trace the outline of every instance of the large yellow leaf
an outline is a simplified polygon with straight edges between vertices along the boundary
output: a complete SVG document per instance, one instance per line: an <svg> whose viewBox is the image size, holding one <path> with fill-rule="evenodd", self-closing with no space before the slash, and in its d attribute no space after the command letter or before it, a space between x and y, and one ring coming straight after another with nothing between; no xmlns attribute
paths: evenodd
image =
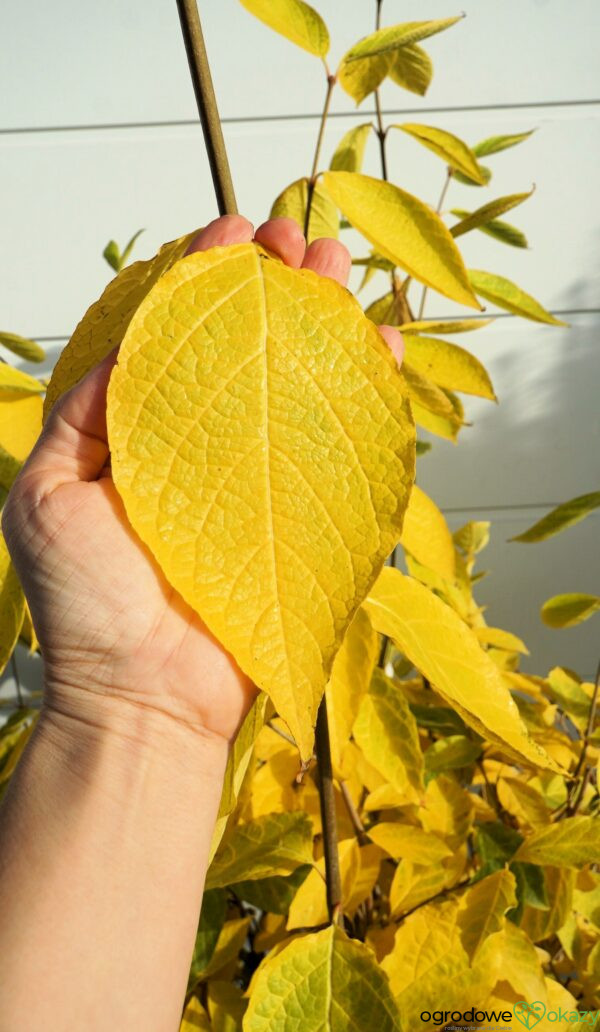
<svg viewBox="0 0 600 1032"><path fill-rule="evenodd" d="M457 345L441 339L408 335L405 340L405 360L409 363L411 368L420 372L440 387L478 396L493 401L497 400L489 375L481 362L465 349Z"/></svg>
<svg viewBox="0 0 600 1032"><path fill-rule="evenodd" d="M14 367L3 361L0 364L0 391L2 395L11 394L23 395L26 394L39 394L43 392L45 388L42 382L31 376L20 369Z"/></svg>
<svg viewBox="0 0 600 1032"><path fill-rule="evenodd" d="M418 560L442 576L450 580L454 579L455 565L455 553L453 539L442 513L434 502L422 489L415 485L412 490L406 513L401 539L401 545Z"/></svg>
<svg viewBox="0 0 600 1032"><path fill-rule="evenodd" d="M176 265L153 289L131 321L109 388L107 412L113 476L134 529L151 550L173 586L200 615L255 683L269 694L306 760L311 755L316 711L346 629L399 535L414 473L414 431L401 375L391 352L351 295L334 281L305 270L290 270L249 243L191 255Z"/></svg>
<svg viewBox="0 0 600 1032"><path fill-rule="evenodd" d="M460 714L466 722L486 738L501 745L509 754L534 766L556 770L560 769L542 748L530 737L498 669L481 647L474 634L453 610L422 585L395 569L384 568L365 603L374 628L392 637L401 650L434 687Z"/></svg>
<svg viewBox="0 0 600 1032"><path fill-rule="evenodd" d="M352 726L362 698L368 690L374 668L377 662L379 647L379 639L372 627L365 611L361 607L356 614L345 636L332 668L331 678L327 687L327 704L332 761L336 769L340 767L343 751L350 737Z"/></svg>
<svg viewBox="0 0 600 1032"><path fill-rule="evenodd" d="M578 868L588 863L597 863L600 856L600 818L589 816L573 816L539 829L525 840L519 848L513 859L542 865L547 864L557 867Z"/></svg>
<svg viewBox="0 0 600 1032"><path fill-rule="evenodd" d="M318 181L312 195L309 225L307 238L309 243L316 239L326 237L338 238L339 229L339 216L338 209ZM308 181L305 177L295 181L285 188L273 203L270 214L270 218L288 217L295 220L304 233L305 217L308 193Z"/></svg>
<svg viewBox="0 0 600 1032"><path fill-rule="evenodd" d="M452 855L452 850L441 838L434 834L425 832L421 828L406 824L391 822L382 822L369 828L368 834L372 841L378 845L395 859L408 859L420 864L435 864L447 857Z"/></svg>
<svg viewBox="0 0 600 1032"><path fill-rule="evenodd" d="M544 623L555 629L559 629L574 626L588 619L595 613L600 610L600 596L582 593L566 593L551 597L541 607L541 617Z"/></svg>
<svg viewBox="0 0 600 1032"><path fill-rule="evenodd" d="M396 932L393 949L384 959L381 966L389 978L392 992L396 998L410 986L430 977L441 960L455 958L460 968L468 967L468 957L462 946L456 921L459 901L453 899L446 902L436 903L425 906L406 918Z"/></svg>
<svg viewBox="0 0 600 1032"><path fill-rule="evenodd" d="M469 270L468 277L474 292L494 304L515 314L534 321L556 325L566 326L567 324L553 316L543 308L541 304L515 284L502 276L479 270Z"/></svg>
<svg viewBox="0 0 600 1032"><path fill-rule="evenodd" d="M44 351L37 342L23 337L16 334L0 331L0 343L12 352L25 360L35 362L40 362L44 360L46 356Z"/></svg>
<svg viewBox="0 0 600 1032"><path fill-rule="evenodd" d="M474 308L480 307L472 292L462 258L449 231L439 216L432 209L417 198L391 183L356 173L346 172L324 172L323 177L324 184L332 199L353 226L363 234L379 253L405 270L412 276L451 299Z"/></svg>
<svg viewBox="0 0 600 1032"><path fill-rule="evenodd" d="M474 964L493 976L495 982L508 982L517 993L527 1000L540 1000L545 1003L547 998L546 987L540 960L533 945L523 931L506 918L501 929L489 935L482 943L476 954Z"/></svg>
<svg viewBox="0 0 600 1032"><path fill-rule="evenodd" d="M504 196L491 201L479 208L474 212L466 215L459 223L452 227L451 234L455 238L473 229L478 228L495 219L502 214L527 200L533 194L533 189L528 192Z"/></svg>
<svg viewBox="0 0 600 1032"><path fill-rule="evenodd" d="M577 497L559 505L521 534L509 540L529 543L542 541L577 523L600 506L600 492L593 492Z"/></svg>
<svg viewBox="0 0 600 1032"><path fill-rule="evenodd" d="M312 825L306 814L298 812L289 814L271 814L237 826L221 846L208 870L206 888L219 888L240 881L261 879L269 876L289 874L302 864L312 864Z"/></svg>
<svg viewBox="0 0 600 1032"><path fill-rule="evenodd" d="M326 26L319 14L310 6L302 0L240 0L243 6L251 13L271 28L306 51L322 58L327 54L329 47L329 34Z"/></svg>
<svg viewBox="0 0 600 1032"><path fill-rule="evenodd" d="M412 123L404 123L391 126L408 134L443 159L451 169L459 172L482 185L486 182L471 148L461 140L453 134L435 127Z"/></svg>
<svg viewBox="0 0 600 1032"><path fill-rule="evenodd" d="M4 538L0 533L0 675L5 668L16 645L24 618L25 606L25 599L19 582L8 552Z"/></svg>
<svg viewBox="0 0 600 1032"><path fill-rule="evenodd" d="M102 295L86 312L60 356L49 383L44 404L44 418L61 395L77 383L114 348L120 345L132 317L147 294L163 273L185 254L187 248L197 234L193 233L163 245L156 256L147 261L139 261L125 268L109 282Z"/></svg>
<svg viewBox="0 0 600 1032"><path fill-rule="evenodd" d="M496 788L500 805L506 812L517 818L520 826L530 827L534 829L547 825L550 821L550 813L540 792L527 782L516 778L502 777L497 780Z"/></svg>
<svg viewBox="0 0 600 1032"><path fill-rule="evenodd" d="M499 931L503 926L505 913L517 904L515 875L505 867L478 881L462 895L457 918L462 945L472 959L487 937Z"/></svg>
<svg viewBox="0 0 600 1032"><path fill-rule="evenodd" d="M41 430L43 401L39 395L20 395L0 390L0 446L21 462L27 458Z"/></svg>
<svg viewBox="0 0 600 1032"><path fill-rule="evenodd" d="M335 151L330 164L330 169L339 171L360 172L367 140L373 128L371 122L351 128L341 139Z"/></svg>
<svg viewBox="0 0 600 1032"><path fill-rule="evenodd" d="M368 693L362 700L353 728L353 736L367 760L407 802L419 802L423 793L423 761L416 722L400 685L391 681L380 669L375 669Z"/></svg>
<svg viewBox="0 0 600 1032"><path fill-rule="evenodd" d="M272 958L268 956L259 969L253 981L249 1005L244 1020L244 1032L299 1032L344 1032L373 1028L380 1032L400 1032L400 1019L385 976L381 971L370 949L355 939L349 939L337 925L332 925L321 931L294 939Z"/></svg>

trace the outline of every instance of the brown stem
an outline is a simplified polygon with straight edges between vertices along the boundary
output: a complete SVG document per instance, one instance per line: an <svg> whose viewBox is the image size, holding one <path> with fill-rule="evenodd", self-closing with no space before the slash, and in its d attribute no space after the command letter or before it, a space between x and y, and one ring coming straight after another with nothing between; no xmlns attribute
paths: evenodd
<svg viewBox="0 0 600 1032"><path fill-rule="evenodd" d="M600 662L596 674L594 689L590 703L590 707L580 755L572 776L574 780L578 779L584 767L590 740L594 730L600 687ZM589 776L589 770L586 769L583 778L576 786L564 812L564 816L574 816L582 800Z"/></svg>
<svg viewBox="0 0 600 1032"><path fill-rule="evenodd" d="M209 66L196 0L176 0L192 81L197 103L219 211L221 215L237 213L237 205Z"/></svg>
<svg viewBox="0 0 600 1032"><path fill-rule="evenodd" d="M364 826L350 794L347 783L340 779L339 785L352 825L360 845L365 845L369 840Z"/></svg>
<svg viewBox="0 0 600 1032"><path fill-rule="evenodd" d="M436 209L436 213L440 215L453 174L452 168L448 168L446 177L438 202ZM423 316L428 287L427 289L426 285L423 289L417 319L421 320Z"/></svg>
<svg viewBox="0 0 600 1032"><path fill-rule="evenodd" d="M325 866L327 904L330 923L336 923L341 920L341 908L342 898L338 848L337 823L327 710L326 698L324 694L317 714L315 745L317 764Z"/></svg>
<svg viewBox="0 0 600 1032"><path fill-rule="evenodd" d="M310 217L314 192L318 176L318 165L324 134L325 127L329 111L332 93L337 80L335 75L327 72L327 90L316 144L311 173L308 183L306 207L304 225L304 235L308 243L308 237Z"/></svg>

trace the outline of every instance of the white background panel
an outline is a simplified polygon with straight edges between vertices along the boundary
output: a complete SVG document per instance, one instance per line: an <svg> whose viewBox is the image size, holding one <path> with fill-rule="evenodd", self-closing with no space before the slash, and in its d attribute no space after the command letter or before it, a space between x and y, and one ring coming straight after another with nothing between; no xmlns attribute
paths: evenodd
<svg viewBox="0 0 600 1032"><path fill-rule="evenodd" d="M0 74L0 96L11 99L3 108L2 125L7 128L141 122L191 119L195 113L174 0L58 0L33 6L7 2L0 7L0 37L4 42ZM468 5L441 0L386 0L383 9L383 24L467 14L465 21L425 43L437 71L425 101L392 85L384 91L384 104L397 109L581 100L598 95L597 40L600 29L600 5L594 0L503 0L472 0ZM322 106L323 78L320 62L259 23L234 0L201 0L200 5L222 116L239 117L313 113ZM360 0L316 0L315 5L329 25L332 41L331 64L334 68L346 49L373 29L375 4ZM339 89L334 97L334 110L353 110L353 101Z"/></svg>

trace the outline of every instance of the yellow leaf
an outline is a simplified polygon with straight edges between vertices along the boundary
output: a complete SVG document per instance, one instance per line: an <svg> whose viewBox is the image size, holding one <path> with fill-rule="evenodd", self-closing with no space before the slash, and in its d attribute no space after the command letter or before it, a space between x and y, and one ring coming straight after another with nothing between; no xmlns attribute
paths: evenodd
<svg viewBox="0 0 600 1032"><path fill-rule="evenodd" d="M180 1032L197 1032L198 1029L201 1032L211 1032L211 1025L207 1014L199 1001L196 997L192 997L185 1009L180 1027Z"/></svg>
<svg viewBox="0 0 600 1032"><path fill-rule="evenodd" d="M390 350L349 293L337 283L307 270L295 270L267 257L251 243L194 254L181 261L156 284L131 321L109 387L107 413L113 477L134 528L153 553L169 580L258 686L267 692L292 733L304 760L311 756L316 711L347 626L400 535L404 510L414 474L414 430L398 369Z"/></svg>
<svg viewBox="0 0 600 1032"><path fill-rule="evenodd" d="M355 939L349 939L337 925L331 925L324 930L294 939L273 958L264 960L255 977L249 1004L244 1020L244 1032L298 1032L300 1014L302 1032L346 1032L350 1029L376 1028L380 1032L400 1032L400 1021L387 981L369 948ZM295 1003L290 1006L290 995Z"/></svg>
<svg viewBox="0 0 600 1032"><path fill-rule="evenodd" d="M469 270L468 278L475 293L496 305L519 316L535 321L555 325L566 326L567 324L553 316L543 308L541 304L515 284L502 276L479 270Z"/></svg>
<svg viewBox="0 0 600 1032"><path fill-rule="evenodd" d="M0 390L0 446L21 462L27 458L41 431L43 402L39 395L21 395Z"/></svg>
<svg viewBox="0 0 600 1032"><path fill-rule="evenodd" d="M12 366L5 362L0 362L0 391L2 395L13 394L21 395L28 394L42 394L45 388L43 383L21 370Z"/></svg>
<svg viewBox="0 0 600 1032"><path fill-rule="evenodd" d="M429 773L436 773L443 770L456 769L471 765L481 754L481 745L463 735L449 735L437 740L428 747L424 755L425 770Z"/></svg>
<svg viewBox="0 0 600 1032"><path fill-rule="evenodd" d="M405 824L390 822L383 822L369 828L368 834L371 839L395 859L408 859L420 864L435 864L447 857L452 855L452 851L449 847L441 838L434 834L425 832L420 828Z"/></svg>
<svg viewBox="0 0 600 1032"><path fill-rule="evenodd" d="M248 1005L241 988L231 982L211 980L207 986L208 1007L211 1023L212 1032L241 1032L243 1016Z"/></svg>
<svg viewBox="0 0 600 1032"><path fill-rule="evenodd" d="M600 492L592 492L572 499L559 505L521 534L509 540L530 543L544 540L584 519L588 514L600 506Z"/></svg>
<svg viewBox="0 0 600 1032"><path fill-rule="evenodd" d="M498 779L496 787L500 804L508 813L516 817L520 823L534 829L548 824L550 820L550 814L541 794L532 786L526 782L515 778L503 777Z"/></svg>
<svg viewBox="0 0 600 1032"><path fill-rule="evenodd" d="M236 959L246 940L251 919L250 917L225 921L220 933L214 951L206 968L198 974L198 980L209 978Z"/></svg>
<svg viewBox="0 0 600 1032"><path fill-rule="evenodd" d="M394 940L396 932L396 924L388 924L381 926L371 925L367 930L365 937L365 943L372 949L375 954L377 960L380 964L383 959L393 948Z"/></svg>
<svg viewBox="0 0 600 1032"><path fill-rule="evenodd" d="M332 199L353 226L363 234L379 253L407 271L410 275L455 301L476 308L480 307L472 292L462 258L447 228L439 216L419 199L388 182L351 172L324 172L323 177L324 184Z"/></svg>
<svg viewBox="0 0 600 1032"><path fill-rule="evenodd" d="M407 390L410 400L434 415L450 421L458 422L454 408L446 393L421 372L405 361L402 368Z"/></svg>
<svg viewBox="0 0 600 1032"><path fill-rule="evenodd" d="M308 814L312 821L315 833L320 832L320 806L317 788L312 778L307 773L299 783L297 778L302 768L297 750L291 746L287 746L279 739L282 747L262 766L255 773L252 782L252 789L248 805L248 816L254 818L276 812L287 813L302 811Z"/></svg>
<svg viewBox="0 0 600 1032"><path fill-rule="evenodd" d="M531 130L520 134L501 135L488 138L473 147L473 151L478 157L493 154L513 146L529 138L535 130Z"/></svg>
<svg viewBox="0 0 600 1032"><path fill-rule="evenodd" d="M23 622L25 609L25 599L18 579L10 558L4 537L0 533L0 674L4 670L11 656L18 639Z"/></svg>
<svg viewBox="0 0 600 1032"><path fill-rule="evenodd" d="M475 212L466 214L459 223L452 227L451 234L455 238L473 229L481 227L493 220L497 219L498 216L522 203L530 197L534 191L532 190L528 192L504 196L491 201L477 209Z"/></svg>
<svg viewBox="0 0 600 1032"><path fill-rule="evenodd" d="M495 982L505 981L526 1000L540 1000L545 1003L547 999L547 994L543 971L535 949L524 932L510 920L505 919L502 929L489 935L482 943L476 954L474 963L493 977Z"/></svg>
<svg viewBox="0 0 600 1032"><path fill-rule="evenodd" d="M470 794L459 785L451 776L442 775L427 784L423 807L419 810L419 819L425 831L441 836L454 851L467 839L473 820L473 808Z"/></svg>
<svg viewBox="0 0 600 1032"><path fill-rule="evenodd" d="M350 129L342 138L335 151L330 164L330 169L339 171L360 172L362 166L364 153L367 140L372 130L372 123L366 123ZM337 236L337 232L333 235Z"/></svg>
<svg viewBox="0 0 600 1032"><path fill-rule="evenodd" d="M405 362L408 362L412 370L416 370L440 387L478 396L493 401L497 400L490 378L485 368L474 355L457 345L441 339L408 335L405 340Z"/></svg>
<svg viewBox="0 0 600 1032"><path fill-rule="evenodd" d="M600 596L581 593L566 593L551 597L542 606L540 615L545 624L555 629L559 629L574 626L588 619L600 609Z"/></svg>
<svg viewBox="0 0 600 1032"><path fill-rule="evenodd" d="M350 63L368 56L371 57L379 54L392 52L401 47L413 44L447 29L459 21L460 17L450 18L428 21L402 23L380 29L361 40L350 49L343 57L342 64Z"/></svg>
<svg viewBox="0 0 600 1032"><path fill-rule="evenodd" d="M416 485L412 489L405 517L400 544L419 561L428 564L431 569L450 580L454 579L455 563L455 553L452 537L442 513L429 496Z"/></svg>
<svg viewBox="0 0 600 1032"><path fill-rule="evenodd" d="M406 299L401 290L395 292L389 291L385 295L371 303L365 310L365 314L377 325L385 324L395 326L400 324L403 320L406 307Z"/></svg>
<svg viewBox="0 0 600 1032"><path fill-rule="evenodd" d="M484 224L472 227L496 240L511 246L524 249L529 247L528 240L523 232L512 224L500 219L492 219ZM468 210L452 208L450 213L463 220L467 220L471 214ZM451 228L451 232L455 229L459 224Z"/></svg>
<svg viewBox="0 0 600 1032"><path fill-rule="evenodd" d="M523 654L528 655L529 651L521 639L512 633L499 628L485 626L473 628L479 643L488 645L508 651L515 651Z"/></svg>
<svg viewBox="0 0 600 1032"><path fill-rule="evenodd" d="M443 159L452 169L460 172L481 185L486 182L480 169L476 158L471 149L461 140L453 134L435 127L412 123L405 123L390 126L408 134Z"/></svg>
<svg viewBox="0 0 600 1032"><path fill-rule="evenodd" d="M433 898L440 892L456 883L464 870L465 862L465 853L458 853L435 864L420 865L406 859L401 860L394 875L389 894L391 916L397 917Z"/></svg>
<svg viewBox="0 0 600 1032"><path fill-rule="evenodd" d="M423 761L419 741L417 726L400 685L391 681L380 669L375 669L368 693L362 700L353 729L354 738L367 759L407 802L418 802L423 794Z"/></svg>
<svg viewBox="0 0 600 1032"><path fill-rule="evenodd" d="M434 320L420 320L408 322L398 327L403 335L427 333L448 334L473 331L483 328L493 322L493 319L473 318L471 319L438 321Z"/></svg>
<svg viewBox="0 0 600 1032"><path fill-rule="evenodd" d="M556 867L579 868L585 864L597 862L600 855L600 819L592 816L573 816L539 829L527 838L519 848L513 859L542 865L549 864Z"/></svg>
<svg viewBox="0 0 600 1032"><path fill-rule="evenodd" d="M543 749L530 737L500 673L479 644L474 634L451 608L416 581L391 568L384 568L364 604L374 627L392 638L401 650L434 687L459 713L464 721L489 740L498 743L511 755L536 767L559 769Z"/></svg>
<svg viewBox="0 0 600 1032"><path fill-rule="evenodd" d="M327 27L318 13L310 6L302 0L240 0L243 6L256 17L271 28L306 51L316 56L323 57L328 53L330 40Z"/></svg>
<svg viewBox="0 0 600 1032"><path fill-rule="evenodd" d="M457 921L460 931L462 945L472 959L489 935L496 933L504 926L504 914L517 904L515 875L507 869L501 869L479 880L462 895L457 916Z"/></svg>
<svg viewBox="0 0 600 1032"><path fill-rule="evenodd" d="M274 814L261 817L253 821L238 825L222 844L209 868L206 881L206 888L225 887L233 883L246 880L255 880L269 876L289 874L302 864L313 865L312 841L313 834L311 822L305 813L297 812L289 814Z"/></svg>
<svg viewBox="0 0 600 1032"><path fill-rule="evenodd" d="M532 1000L523 999L517 991L512 988L507 979L499 983L494 992L484 1003L485 1010L498 1012L509 1011L518 1018L519 1028L524 1027L540 1032L571 1032L581 1021L583 1028L594 1029L594 1024L589 1023L583 1011L577 1011L578 1001L561 983L553 978L544 978L545 992L542 999ZM517 1032L515 1025L511 1023L512 1032ZM575 1026L570 1016L574 1014Z"/></svg>
<svg viewBox="0 0 600 1032"><path fill-rule="evenodd" d="M374 668L377 662L379 649L379 639L372 627L365 611L361 607L356 614L345 636L332 668L331 678L327 687L327 704L332 761L335 768L340 768L343 750L350 738L352 727L361 699L368 690Z"/></svg>
<svg viewBox="0 0 600 1032"><path fill-rule="evenodd" d="M254 949L258 952L266 952L270 950L283 940L286 936L286 930L287 914L282 915L269 913L265 913L262 918L259 931L254 938Z"/></svg>
<svg viewBox="0 0 600 1032"><path fill-rule="evenodd" d="M0 331L0 343L12 352L27 361L36 362L40 362L44 360L46 356L45 351L34 341L16 334Z"/></svg>
<svg viewBox="0 0 600 1032"><path fill-rule="evenodd" d="M378 55L355 60L351 62L342 61L338 71L338 80L343 89L353 98L358 106L366 96L378 88L385 78L390 68L391 56L388 52Z"/></svg>
<svg viewBox="0 0 600 1032"><path fill-rule="evenodd" d="M339 216L338 209L318 181L312 196L308 236L309 243L316 239L326 237L338 238L339 228ZM292 183L277 197L272 206L270 214L271 218L285 217L294 219L304 233L305 217L308 193L308 180L304 178Z"/></svg>
<svg viewBox="0 0 600 1032"><path fill-rule="evenodd" d="M0 446L0 487L6 494L11 488L13 483L20 471L22 463ZM4 500L4 495L0 499L0 506Z"/></svg>
<svg viewBox="0 0 600 1032"><path fill-rule="evenodd" d="M156 256L150 260L137 262L125 268L109 282L100 298L86 312L60 356L50 379L44 403L44 419L59 397L77 383L110 352L121 343L132 317L152 287L168 268L182 257L197 233L195 232L163 245Z"/></svg>
<svg viewBox="0 0 600 1032"><path fill-rule="evenodd" d="M396 84L409 91L421 96L425 96L433 75L433 66L430 58L426 51L416 44L409 44L401 47L390 55L388 70L388 75Z"/></svg>
<svg viewBox="0 0 600 1032"><path fill-rule="evenodd" d="M562 868L554 866L545 866L543 870L545 894L549 904L548 909L543 910L531 905L525 905L520 923L522 929L534 943L548 938L561 929L572 909L573 889L575 872L567 868Z"/></svg>
<svg viewBox="0 0 600 1032"><path fill-rule="evenodd" d="M356 838L339 842L338 849L341 885L341 906L344 914L353 917L359 904L370 894L377 880L382 854L380 849L375 845L368 845L360 847ZM287 926L288 930L318 926L327 923L328 919L326 896L324 859L320 859L298 890L290 906Z"/></svg>
<svg viewBox="0 0 600 1032"><path fill-rule="evenodd" d="M415 422L419 426L438 436L455 443L462 424L454 418L436 414L412 398L411 399L411 407Z"/></svg>

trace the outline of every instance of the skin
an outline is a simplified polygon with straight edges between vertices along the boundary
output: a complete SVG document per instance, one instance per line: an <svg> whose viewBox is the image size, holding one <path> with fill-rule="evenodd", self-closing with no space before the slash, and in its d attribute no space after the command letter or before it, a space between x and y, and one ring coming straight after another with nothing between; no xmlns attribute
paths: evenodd
<svg viewBox="0 0 600 1032"><path fill-rule="evenodd" d="M255 688L171 586L130 528L111 478L105 419L106 390L116 355L111 355L57 403L4 508L2 527L29 603L44 660L45 692L41 717L4 800L0 823L0 1032L70 1032L77 1027L96 1032L143 1028L147 1032L173 1032L178 1028L229 746L255 697ZM226 216L211 223L194 240L189 252L255 239L294 268L305 267L346 284L351 256L337 240L315 240L308 248L297 225L290 219L269 220L256 231L242 216ZM403 347L398 331L385 326L380 330L400 362Z"/></svg>

